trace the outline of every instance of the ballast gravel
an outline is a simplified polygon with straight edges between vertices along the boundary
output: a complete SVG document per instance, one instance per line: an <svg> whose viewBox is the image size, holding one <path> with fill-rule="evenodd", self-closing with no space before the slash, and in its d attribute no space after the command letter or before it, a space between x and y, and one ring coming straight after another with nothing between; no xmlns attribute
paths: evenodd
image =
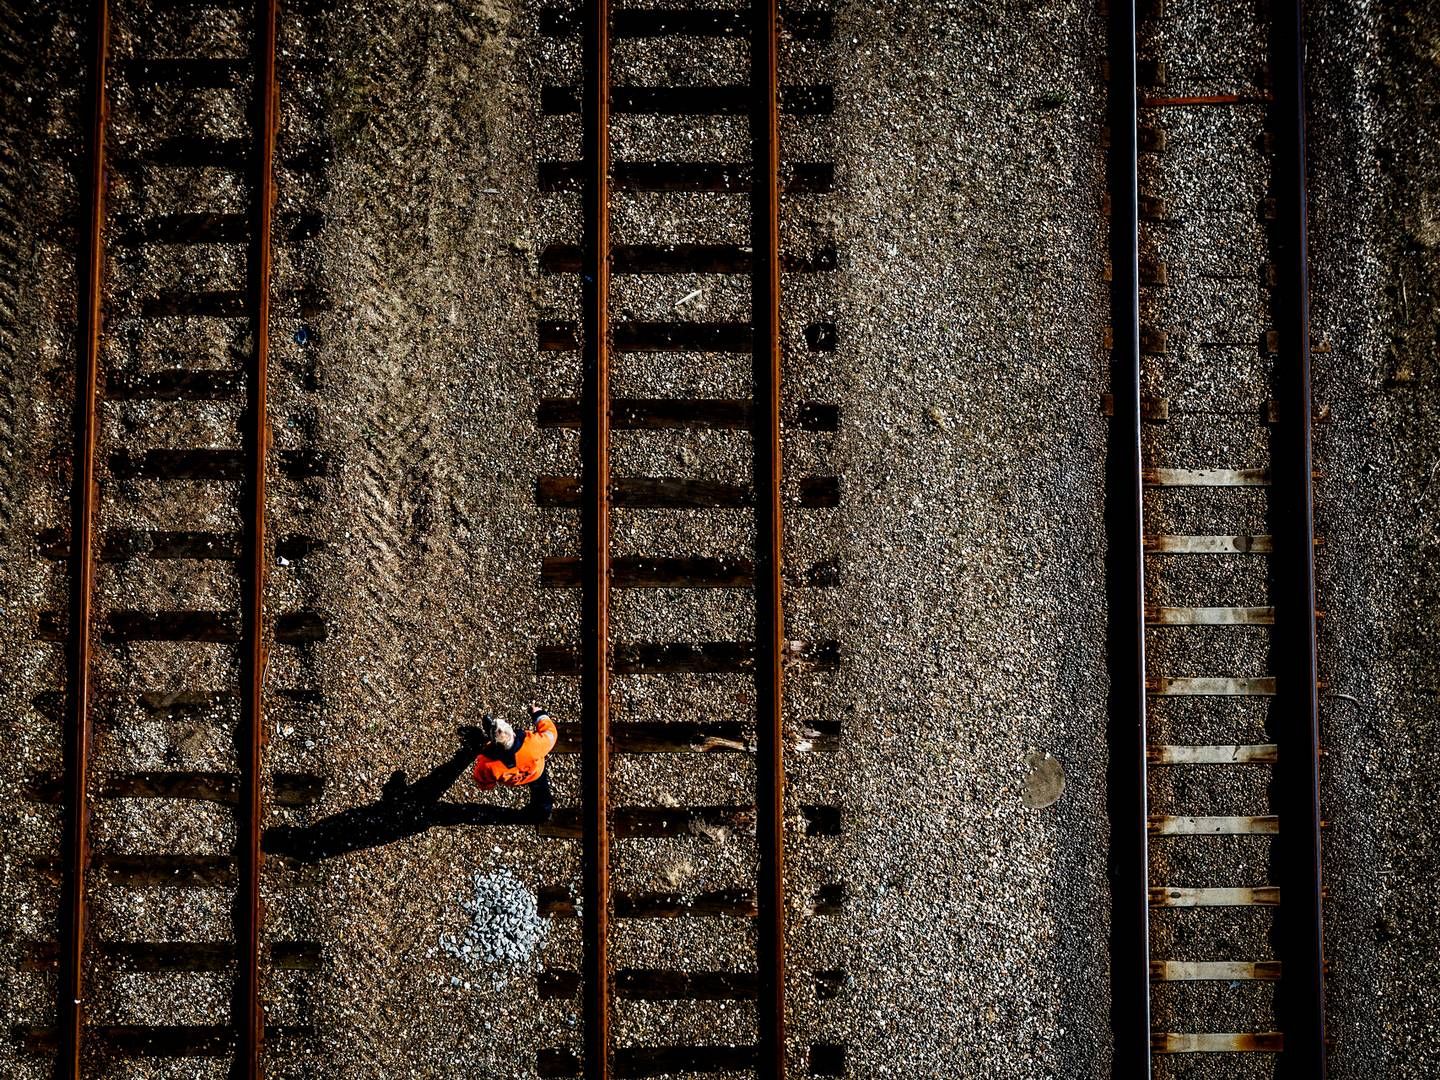
<svg viewBox="0 0 1440 1080"><path fill-rule="evenodd" d="M539 914L536 894L508 870L489 873L478 871L474 875L472 889L457 896L458 906L470 920L460 932L441 932L438 941L440 950L461 964L478 981L497 991L504 989L515 976L536 973L543 968L540 955L548 936L551 920ZM472 989L471 980L452 974L449 985Z"/></svg>

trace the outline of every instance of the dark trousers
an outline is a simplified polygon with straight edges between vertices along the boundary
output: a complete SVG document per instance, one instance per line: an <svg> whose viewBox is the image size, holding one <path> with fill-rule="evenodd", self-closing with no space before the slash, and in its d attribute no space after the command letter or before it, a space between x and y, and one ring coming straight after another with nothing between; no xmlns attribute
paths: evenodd
<svg viewBox="0 0 1440 1080"><path fill-rule="evenodd" d="M549 820L553 812L554 800L550 782L550 777L548 771L542 773L538 778L526 786L529 790L529 810L538 824Z"/></svg>

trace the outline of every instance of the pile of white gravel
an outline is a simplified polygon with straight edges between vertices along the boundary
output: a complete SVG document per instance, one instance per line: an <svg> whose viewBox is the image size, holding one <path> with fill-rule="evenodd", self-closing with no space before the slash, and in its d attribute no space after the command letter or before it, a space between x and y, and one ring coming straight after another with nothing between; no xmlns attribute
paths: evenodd
<svg viewBox="0 0 1440 1080"><path fill-rule="evenodd" d="M461 936L441 933L439 941L440 948L475 973L470 981L452 975L451 984L470 986L472 981L482 981L497 989L504 987L511 975L538 971L541 965L536 957L548 934L550 919L539 914L537 896L506 869L492 872L476 872L473 879L473 892L457 896L460 907L471 917Z"/></svg>

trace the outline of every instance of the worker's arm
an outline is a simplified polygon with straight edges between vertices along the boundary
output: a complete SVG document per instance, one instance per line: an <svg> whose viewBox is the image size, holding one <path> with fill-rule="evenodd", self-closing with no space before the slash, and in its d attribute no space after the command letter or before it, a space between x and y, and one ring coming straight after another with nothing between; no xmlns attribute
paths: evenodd
<svg viewBox="0 0 1440 1080"><path fill-rule="evenodd" d="M489 760L481 754L476 759L473 769L473 777L476 784L483 792L491 790L497 785L492 773L487 767Z"/></svg>
<svg viewBox="0 0 1440 1080"><path fill-rule="evenodd" d="M541 751L538 756L542 758L552 750L558 741L558 729L547 713L541 712L535 715L535 734L541 741Z"/></svg>

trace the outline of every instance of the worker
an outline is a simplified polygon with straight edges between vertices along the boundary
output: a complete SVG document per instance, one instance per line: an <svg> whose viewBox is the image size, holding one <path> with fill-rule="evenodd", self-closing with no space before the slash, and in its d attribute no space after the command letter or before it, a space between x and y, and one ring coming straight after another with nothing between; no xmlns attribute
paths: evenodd
<svg viewBox="0 0 1440 1080"><path fill-rule="evenodd" d="M473 774L475 782L482 791L491 791L499 784L511 787L528 786L530 795L530 811L538 822L548 821L553 809L553 798L544 760L557 743L558 730L545 709L531 701L529 711L534 730L519 735L506 720L484 715L479 731L486 741L475 760Z"/></svg>

